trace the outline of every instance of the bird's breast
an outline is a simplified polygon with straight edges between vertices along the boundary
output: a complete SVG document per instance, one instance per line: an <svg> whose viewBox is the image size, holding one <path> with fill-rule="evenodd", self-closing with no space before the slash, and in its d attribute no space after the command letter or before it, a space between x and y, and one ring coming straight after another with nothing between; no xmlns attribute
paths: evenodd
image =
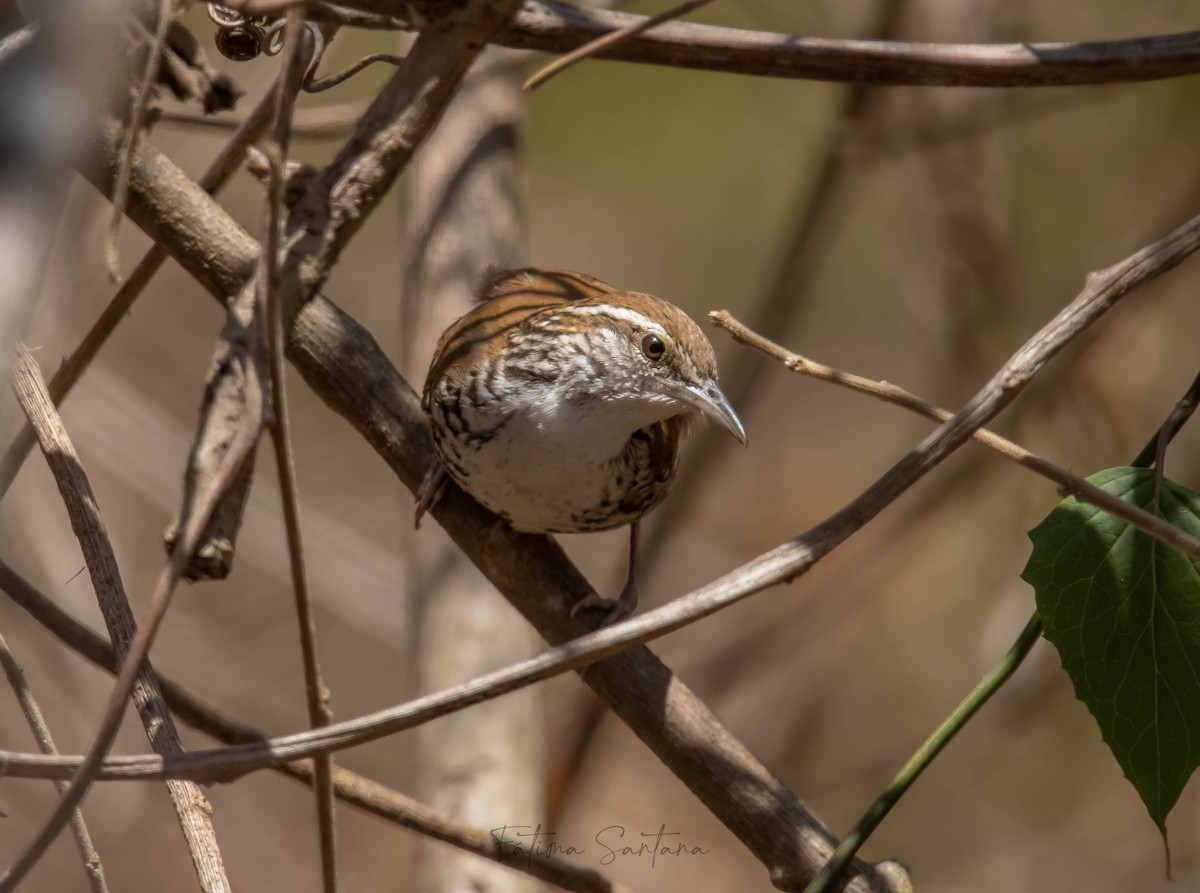
<svg viewBox="0 0 1200 893"><path fill-rule="evenodd" d="M438 454L453 479L477 500L524 532L584 532L608 529L633 522L665 499L675 475L681 420L673 418L633 430L623 421L620 406L585 406L551 386L524 388L521 396L498 403L481 398L496 388L484 375L455 388L435 388L428 396L428 409Z"/></svg>

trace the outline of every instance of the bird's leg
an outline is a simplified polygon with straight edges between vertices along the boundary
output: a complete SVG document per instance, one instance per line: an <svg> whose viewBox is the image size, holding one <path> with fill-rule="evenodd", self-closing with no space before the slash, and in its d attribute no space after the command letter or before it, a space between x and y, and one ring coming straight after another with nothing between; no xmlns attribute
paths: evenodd
<svg viewBox="0 0 1200 893"><path fill-rule="evenodd" d="M625 619L632 615L638 606L637 565L638 544L640 521L634 521L630 527L629 569L626 582L613 607L606 621L606 625L615 623Z"/></svg>
<svg viewBox="0 0 1200 893"><path fill-rule="evenodd" d="M415 513L414 526L419 529L420 522L423 515L434 507L444 494L448 480L448 475L441 461L435 458L423 479L417 491L417 501Z"/></svg>
<svg viewBox="0 0 1200 893"><path fill-rule="evenodd" d="M634 612L638 603L638 592L636 580L639 522L634 520L630 528L629 568L626 583L616 600L605 600L594 592L577 602L572 609L571 616L575 617L580 611L589 608L599 608L605 612L602 627L610 626L630 617Z"/></svg>

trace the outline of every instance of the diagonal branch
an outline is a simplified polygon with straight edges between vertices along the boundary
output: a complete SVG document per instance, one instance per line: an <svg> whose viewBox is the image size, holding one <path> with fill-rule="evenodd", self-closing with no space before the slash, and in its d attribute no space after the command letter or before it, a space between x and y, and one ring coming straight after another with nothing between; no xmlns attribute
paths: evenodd
<svg viewBox="0 0 1200 893"><path fill-rule="evenodd" d="M28 684L23 671L11 651L4 637L0 633L0 667L6 676L41 752L45 754L57 754L58 752L43 714ZM81 810L77 807L73 812L70 822L87 881L93 893L107 893L108 889L101 860L93 845L91 836ZM61 795L66 789L66 780L55 783Z"/></svg>
<svg viewBox="0 0 1200 893"><path fill-rule="evenodd" d="M129 313L136 300L168 257L167 251L156 242L143 256L76 349L63 361L49 382L49 392L56 406L60 405L89 366L116 327ZM217 193L240 168L248 146L257 140L269 122L275 90L271 88L238 126L237 130L217 155L198 182L208 193ZM4 497L36 441L32 428L26 423L0 459L0 500Z"/></svg>
<svg viewBox="0 0 1200 893"><path fill-rule="evenodd" d="M629 893L628 889L605 878L599 871L576 866L566 859L527 851L515 860L489 832L448 820L427 805L351 771L334 766L333 783L336 795L347 803L400 826L576 893ZM115 673L117 664L112 647L103 638L56 604L0 559L0 589L60 641L92 663L110 673ZM199 698L168 677L158 677L166 703L180 721L226 744L242 744L263 741L266 736L260 730L235 720ZM272 766L276 771L311 787L315 783L313 768L307 760Z"/></svg>
<svg viewBox="0 0 1200 893"><path fill-rule="evenodd" d="M1005 457L1058 484L1061 494L1098 507L1152 537L1200 560L1200 540L1152 513L1126 502L1005 438L980 427L973 435L974 439ZM945 422L954 417L952 413L925 401L902 388L887 382L879 382L829 367L788 351L744 326L724 310L709 314L713 324L728 331L735 340L783 363L790 371L848 388L909 410L938 422Z"/></svg>
<svg viewBox="0 0 1200 893"><path fill-rule="evenodd" d="M52 815L15 863L0 878L0 890L10 891L34 865L82 800L95 768L110 746L131 693L152 747L159 753L177 754L183 751L178 734L167 710L151 666L143 659L155 626L153 615L139 631L125 593L116 561L89 482L49 396L36 362L22 345L16 354L12 384L23 410L34 429L67 508L73 530L77 536L113 645L124 662L87 758L64 791ZM203 891L230 891L211 819L212 807L195 784L170 782L168 788Z"/></svg>
<svg viewBox="0 0 1200 893"><path fill-rule="evenodd" d="M286 320L291 318L301 305L319 292L346 243L353 237L410 160L415 149L434 128L467 71L487 43L512 19L518 0L467 0L450 16L429 24L419 35L402 64L365 111L346 144L329 165L307 182L307 188L292 203L288 230L294 237L281 270L281 295Z"/></svg>

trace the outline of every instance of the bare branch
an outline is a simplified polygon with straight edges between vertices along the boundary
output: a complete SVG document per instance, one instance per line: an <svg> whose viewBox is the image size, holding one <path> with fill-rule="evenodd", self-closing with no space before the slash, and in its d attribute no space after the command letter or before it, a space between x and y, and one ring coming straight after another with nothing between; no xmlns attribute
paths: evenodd
<svg viewBox="0 0 1200 893"><path fill-rule="evenodd" d="M0 892L9 893L34 866L80 803L118 728L131 692L152 746L162 754L178 753L183 750L149 663L143 663L152 638L165 610L169 590L157 589L146 624L138 629L126 598L114 554L98 510L93 491L47 391L37 364L22 345L15 358L12 384L22 408L34 428L66 506L115 647L124 660L100 724L86 756L39 833L0 878ZM230 889L211 822L212 806L195 785L170 783L168 787L202 888L207 893L227 893ZM171 562L177 580L181 560Z"/></svg>
<svg viewBox="0 0 1200 893"><path fill-rule="evenodd" d="M304 195L294 203L288 231L299 235L290 245L289 256L283 266L281 287L286 317L290 318L323 284L346 242L354 235L411 158L413 151L435 126L470 65L489 40L512 18L518 0L498 2L470 0L443 22L420 33L402 65L369 106L342 150L320 174L310 181Z"/></svg>
<svg viewBox="0 0 1200 893"><path fill-rule="evenodd" d="M1007 458L1058 484L1060 493L1100 508L1150 536L1200 560L1200 540L1152 513L1115 497L1096 486L1007 439L981 428L972 435L974 439ZM783 363L790 371L847 388L904 408L938 422L945 422L954 417L952 413L936 406L891 383L879 382L829 367L788 351L744 326L724 310L709 314L713 324L728 331L735 340Z"/></svg>
<svg viewBox="0 0 1200 893"><path fill-rule="evenodd" d="M43 715L22 671L3 636L0 634L0 664L12 688L40 751L44 754L58 754L57 749ZM77 807L73 812L70 821L74 838L81 858L85 876L93 893L107 893L107 885L101 860L95 849L81 810ZM56 781L55 785L61 795L66 789L66 781Z"/></svg>
<svg viewBox="0 0 1200 893"><path fill-rule="evenodd" d="M1035 87L1138 82L1186 76L1200 71L1200 31L1110 41L976 44L900 42L808 37L687 22L672 21L602 52L596 58L768 77L893 85L1004 87ZM618 11L582 7L557 0L526 0L511 26L497 34L495 42L505 46L563 55L616 30L634 26L646 17ZM314 8L314 18L373 28L412 28L405 15L410 4L394 0L343 0L335 6Z"/></svg>
<svg viewBox="0 0 1200 893"><path fill-rule="evenodd" d="M298 488L290 439L290 416L284 375L283 318L278 281L279 239L291 119L306 70L316 51L306 27L303 10L295 8L288 11L285 29L282 69L276 99L271 139L263 149L269 166L263 216L263 249L256 278L258 298L265 311L273 422L269 427L278 475L304 672L306 699L310 727L326 726L332 719L327 690L322 679L317 654L316 631L300 526ZM329 755L321 755L313 759L314 783L319 829L323 890L327 893L337 893L336 817Z"/></svg>
<svg viewBox="0 0 1200 893"><path fill-rule="evenodd" d="M679 18L712 1L710 0L687 0L676 6L655 15L630 24L623 28L600 37L570 52L544 67L528 79L522 87L526 90L532 90L568 68L584 60L667 21Z"/></svg>
<svg viewBox="0 0 1200 893"><path fill-rule="evenodd" d="M49 382L49 392L55 406L59 406L82 376L116 327L126 316L151 279L168 257L167 249L156 243L147 251L76 349L62 363ZM240 168L248 146L257 140L269 123L274 93L272 88L245 118L200 179L199 186L210 195L218 192ZM0 500L6 494L36 440L32 427L26 423L0 460Z"/></svg>
<svg viewBox="0 0 1200 893"><path fill-rule="evenodd" d="M1200 32L1111 41L1083 42L986 44L943 44L855 40L793 36L673 20L598 54L598 58L772 77L898 85L1002 87L1023 87L1130 82L1179 77L1200 71ZM588 9L555 0L526 0L512 27L498 34L497 43L516 48L564 54L615 30L631 26L645 17L611 10ZM366 0L344 0L344 5L360 9L397 5Z"/></svg>
<svg viewBox="0 0 1200 893"><path fill-rule="evenodd" d="M173 15L172 0L159 0L154 32L145 56L143 77L139 83L129 112L121 156L122 160L115 185L105 258L111 280L116 283L120 280L119 273L118 240L127 190L133 145L140 135L166 44L167 34Z"/></svg>
<svg viewBox="0 0 1200 893"><path fill-rule="evenodd" d="M361 102L350 102L297 110L293 120L292 139L321 137L340 134L350 130L362 116L366 106ZM185 127L222 130L233 130L245 123L246 117L241 115L218 116L194 113L184 109L163 109L158 113L160 122Z"/></svg>
<svg viewBox="0 0 1200 893"><path fill-rule="evenodd" d="M610 881L599 872L577 866L568 861L535 853L523 854L520 859L510 859L489 833L449 820L422 803L353 772L335 766L333 780L336 795L345 802L395 824L566 889L580 893L629 893L628 888ZM35 620L67 646L110 674L116 671L116 659L109 643L36 589L0 559L0 587ZM265 740L265 733L227 716L167 677L158 677L167 705L182 722L226 744L241 744ZM275 766L273 770L309 786L314 783L312 766L307 760Z"/></svg>

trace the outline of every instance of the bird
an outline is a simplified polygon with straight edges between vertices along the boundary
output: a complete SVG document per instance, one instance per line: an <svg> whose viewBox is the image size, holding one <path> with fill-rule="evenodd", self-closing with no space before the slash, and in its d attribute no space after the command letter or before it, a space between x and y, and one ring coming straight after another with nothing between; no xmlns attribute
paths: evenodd
<svg viewBox="0 0 1200 893"><path fill-rule="evenodd" d="M602 531L630 525L629 568L625 586L615 601L592 594L573 605L572 616L591 608L602 610L602 626L630 617L637 605L637 546L639 521L665 499L677 477L680 445L688 428L699 416L709 418L745 445L746 430L719 385L715 351L697 324L679 307L649 294L620 290L587 274L558 269L529 267L488 273L479 290L479 303L447 328L437 343L423 391L422 406L430 425L436 457L418 491L416 521L439 500L448 479L520 532L548 534Z"/></svg>

